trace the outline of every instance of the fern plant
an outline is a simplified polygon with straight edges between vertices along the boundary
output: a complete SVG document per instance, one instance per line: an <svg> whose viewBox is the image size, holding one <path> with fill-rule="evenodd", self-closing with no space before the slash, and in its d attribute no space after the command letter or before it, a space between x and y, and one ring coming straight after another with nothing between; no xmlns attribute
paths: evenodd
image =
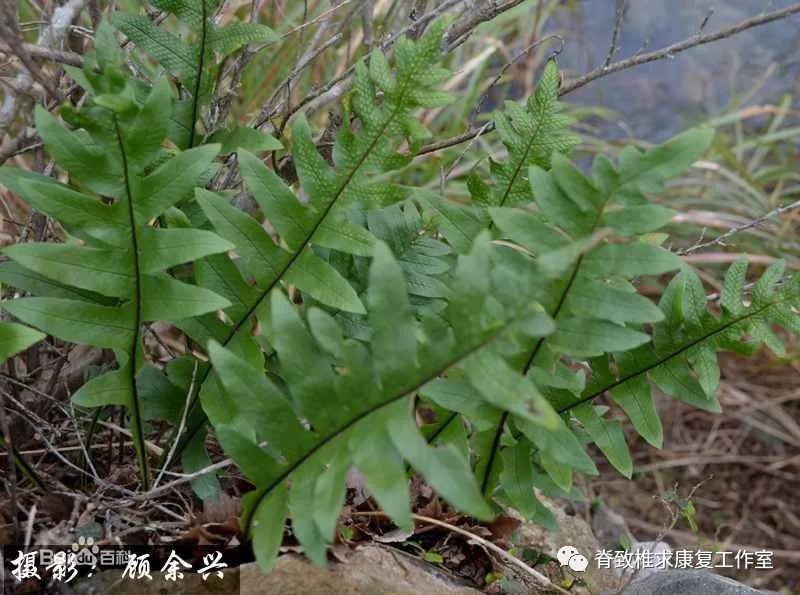
<svg viewBox="0 0 800 595"><path fill-rule="evenodd" d="M489 157L491 179L489 184L474 170L465 178L473 202L468 206L461 205L434 193L425 193L418 197L423 208L435 214L441 233L457 251L467 250L475 236L484 228L494 225L486 209L493 207L511 207L531 202L533 196L528 177L529 167L536 166L548 170L554 155L569 154L579 140L569 129L572 119L564 114L557 95L561 80L555 60L551 59L547 63L537 84L535 92L523 105L510 101L505 102L504 110L496 110L493 115L496 129L507 154L506 160L501 162Z"/></svg>
<svg viewBox="0 0 800 595"><path fill-rule="evenodd" d="M515 102L505 101L505 110L495 112L494 119L497 132L508 153L506 161L501 164L490 158L490 168L493 184L487 189L476 175L468 179L473 199L480 203L501 207L528 203L532 199L531 188L526 178L529 167L534 165L549 170L553 155L569 153L578 142L577 137L569 131L568 127L573 121L563 113L558 94L561 79L554 59L550 59L537 82L535 93L529 98L524 107Z"/></svg>
<svg viewBox="0 0 800 595"><path fill-rule="evenodd" d="M308 557L323 565L345 498L347 472L357 468L378 504L402 527L410 527L409 472L418 472L451 506L485 520L507 505L549 527L555 521L535 496L534 485L569 492L575 473L597 473L585 446L591 442L628 478L634 470L621 424L608 413L618 405L645 441L661 447L662 435L651 386L694 406L716 412L720 349L751 353L763 343L779 354L783 348L773 325L799 332L800 280L784 278L781 263L768 268L745 300L746 262L736 262L727 273L719 306L709 305L697 274L664 245L661 229L675 213L648 200L704 153L712 139L711 130L695 129L650 150L624 149L617 164L599 155L587 175L566 156L576 143L558 103L558 71L548 62L534 96L523 105L509 103L495 118L507 158L490 162L489 183L473 172L467 179L472 201L466 205L399 181L429 132L420 124L419 112L451 100L439 87L450 75L440 64L444 22L436 22L419 40L397 39L393 63L378 49L358 64L329 163L318 150L310 122L300 115L290 129L291 157L299 181L293 186L249 150L278 149L278 142L252 144L252 131L214 131L200 123L224 57L243 43L270 40L271 32L257 25L215 24L216 0L152 0L152 6L175 15L188 36L184 41L143 16L116 13L113 23L177 80L172 82L152 68L154 82L130 78L112 28L102 23L83 70L68 70L89 96L78 109L62 105L59 118L40 107L35 116L39 134L69 183L12 168L0 168L0 181L59 224L59 243L23 243L4 249L0 280L30 295L1 303L21 323L0 323L0 360L47 336L114 350L118 367L86 383L73 397L78 406L127 406L144 491L150 481L144 443L148 419L159 415L177 424L187 395L185 430L175 447L188 471L207 466L206 427L255 487L246 497L242 522L261 565L269 570L278 553L287 520ZM187 336L185 353L163 365L146 362L141 329L154 320L170 322ZM222 151L258 207L253 215L236 207L231 189L209 190ZM672 274L657 305L637 290L642 278L665 279ZM208 498L220 489L213 475L193 482L198 495ZM432 404L437 420L420 429L415 414L419 403Z"/></svg>
<svg viewBox="0 0 800 595"><path fill-rule="evenodd" d="M502 236L519 245L535 257L544 250L569 250L570 245L579 246L595 234L602 233L607 239L580 256L571 271L544 300L543 307L558 323L555 334L528 347L517 364L518 372L530 377L543 389L562 389L567 379L580 383L565 365L564 358L576 359L597 357L610 352L624 352L650 341L640 326L662 319L658 308L636 292L631 282L633 277L662 274L680 268L680 260L668 250L640 239L641 235L653 232L667 223L673 214L669 209L648 203L642 191L657 191L663 181L680 173L704 152L711 138L710 130L700 130L687 133L662 146L640 153L632 149L625 153L619 169L602 156L595 160L590 179L563 157L555 154L551 172L532 165L529 176L536 203L527 212L504 208L491 208L490 213ZM557 484L567 490L571 482L570 469L593 473L594 467L585 456L559 449L550 454L540 433L530 438L537 447L542 464ZM501 464L500 450L509 415L502 413L484 437L485 452L478 455L478 472L484 492L488 495L493 491ZM600 446L617 468L628 476L631 472L627 449L621 454L622 435L618 426L605 424L602 419L592 419L591 428L602 434Z"/></svg>
<svg viewBox="0 0 800 595"><path fill-rule="evenodd" d="M36 126L49 152L68 170L75 189L43 175L5 167L0 170L0 181L64 227L66 243L22 243L5 248L3 253L29 272L26 279L36 281L36 296L3 302L3 308L21 320L49 334L68 341L114 349L119 368L87 382L72 398L76 404L85 406L124 405L130 410L131 430L139 462L142 484L146 487L149 481L142 415L136 377L144 363L141 341L142 325L151 320L175 320L227 307L228 301L207 289L180 282L164 272L177 265L232 248L229 243L209 231L192 229L160 229L149 224L179 201L191 198L195 186L204 185L214 172L213 162L220 146L207 145L170 156L160 146L167 135L171 89L165 78L156 82L141 106L134 101L133 92L118 72L122 58L107 24L98 30L96 55L101 74L95 73L89 63L83 76L92 100L79 111L63 110L62 115L77 128L70 130L42 107L36 110ZM75 289L79 296L64 297L64 287Z"/></svg>
<svg viewBox="0 0 800 595"><path fill-rule="evenodd" d="M411 526L405 458L451 503L481 519L492 516L461 451L451 445L443 449L430 448L414 424L412 413L415 392L442 374L459 368L484 371L469 378L481 397L471 404L507 408L534 424L546 427L559 419L532 386L518 383L511 391L496 391L514 376L486 349L509 331L532 339L552 331L551 320L527 300L538 292L546 273L538 270L524 280L525 292L499 302L492 294L508 275L501 263L493 263L487 236L480 236L470 254L459 258L445 312L416 317L407 295L403 269L383 243L376 244L370 270L367 300L370 337L367 343L346 337L335 318L313 306L302 317L278 290L273 292L265 332L279 359L283 390L267 379L263 372L212 341L209 346L211 361L225 391L223 401L208 412L219 441L257 487L247 500L242 527L253 535L258 560L268 569L278 552L287 511L292 515L293 531L312 560L324 564L326 543L331 540L344 498L346 473L352 465L359 469L379 503L404 527Z"/></svg>

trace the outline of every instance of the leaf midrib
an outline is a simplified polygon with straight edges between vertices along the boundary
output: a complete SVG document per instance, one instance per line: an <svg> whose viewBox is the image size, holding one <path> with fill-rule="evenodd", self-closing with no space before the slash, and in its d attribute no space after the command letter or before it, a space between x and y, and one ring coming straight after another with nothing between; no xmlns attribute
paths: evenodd
<svg viewBox="0 0 800 595"><path fill-rule="evenodd" d="M118 143L123 169L123 177L124 187L127 199L127 211L131 234L134 275L134 309L133 332L129 357L129 376L132 394L131 411L131 421L135 428L134 442L139 460L140 472L144 491L149 490L149 469L144 440L144 431L136 381L136 363L141 322L141 279L138 238L133 196L130 181L130 174L127 153L116 114L112 114L112 118Z"/></svg>
<svg viewBox="0 0 800 595"><path fill-rule="evenodd" d="M192 148L195 140L197 119L200 101L199 94L201 89L203 72L205 61L207 30L208 22L207 15L206 0L201 0L201 33L198 62L198 70L196 75L192 100L192 116L188 148Z"/></svg>
<svg viewBox="0 0 800 595"><path fill-rule="evenodd" d="M516 166L509 183L506 188L498 206L502 207L505 203L522 168L528 157L536 139L537 139L543 123L543 117L537 121L536 128L530 136L529 140L526 145L523 155Z"/></svg>
<svg viewBox="0 0 800 595"><path fill-rule="evenodd" d="M590 401L606 392L615 388L635 378L653 370L717 335L750 318L757 316L766 310L781 303L786 300L772 301L757 309L735 318L696 338L682 346L633 372L627 374L608 384L571 404L557 410L559 414L566 412L582 404Z"/></svg>
<svg viewBox="0 0 800 595"><path fill-rule="evenodd" d="M488 489L493 467L500 449L500 441L507 422L510 415L510 411L503 411L493 438L488 462L484 470L484 475L481 481L481 491L485 496ZM556 321L566 301L568 295L577 277L585 255L581 253L572 269L570 277L561 294L551 317ZM521 372L523 376L527 376L534 363L537 356L547 337L540 337L537 341ZM605 209L618 189L617 185L607 193L604 204L598 209L597 214L591 228L592 234L596 230Z"/></svg>

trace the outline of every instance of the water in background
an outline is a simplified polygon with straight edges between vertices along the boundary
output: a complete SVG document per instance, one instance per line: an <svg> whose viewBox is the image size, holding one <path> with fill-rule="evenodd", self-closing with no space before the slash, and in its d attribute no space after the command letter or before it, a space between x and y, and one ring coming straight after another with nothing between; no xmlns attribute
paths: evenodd
<svg viewBox="0 0 800 595"><path fill-rule="evenodd" d="M604 138L616 138L630 135L655 142L662 141L683 129L719 113L738 97L746 95L769 73L765 86L747 103L751 105L778 101L786 92L796 96L792 103L797 109L800 93L800 13L783 20L754 28L727 39L690 49L669 59L654 62L606 76L570 94L567 101L577 104L605 107L617 111L628 128L612 123L602 124ZM639 51L655 50L695 34L711 8L715 9L703 32L708 33L761 13L780 9L791 4L789 0L629 0L618 52L613 60L625 59ZM615 0L569 0L550 22L548 30L565 32L566 45L559 59L559 65L570 76L582 74L602 64L608 52L615 19Z"/></svg>

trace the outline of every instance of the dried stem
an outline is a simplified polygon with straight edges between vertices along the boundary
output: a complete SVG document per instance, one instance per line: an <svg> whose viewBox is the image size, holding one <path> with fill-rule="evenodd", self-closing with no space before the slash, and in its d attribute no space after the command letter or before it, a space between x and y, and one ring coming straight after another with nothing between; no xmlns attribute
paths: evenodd
<svg viewBox="0 0 800 595"><path fill-rule="evenodd" d="M685 249L678 251L677 254L682 255L687 255L703 249L715 246L726 246L725 241L732 236L741 232L752 228L771 218L793 210L800 208L800 199L790 204L779 207L753 220L737 226L733 227L713 240L705 242L699 242Z"/></svg>

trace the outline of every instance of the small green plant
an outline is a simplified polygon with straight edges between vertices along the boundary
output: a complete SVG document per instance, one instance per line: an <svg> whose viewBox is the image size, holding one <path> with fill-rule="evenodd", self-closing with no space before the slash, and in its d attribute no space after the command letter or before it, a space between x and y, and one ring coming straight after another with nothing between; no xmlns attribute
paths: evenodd
<svg viewBox="0 0 800 595"><path fill-rule="evenodd" d="M618 405L644 440L660 448L663 435L651 387L697 407L716 412L720 349L751 353L762 343L779 353L783 347L773 325L800 333L798 279L784 277L781 262L767 268L745 300L746 261L729 267L719 305L709 304L697 273L664 245L663 228L675 213L649 200L705 153L713 138L711 128L694 129L648 151L626 148L615 163L599 155L586 174L566 156L577 142L559 108L557 65L547 63L535 95L523 105L509 102L494 120L508 156L490 163L488 181L476 170L466 176L472 199L468 205L414 185L407 168L430 135L418 115L451 101L440 85L451 75L440 63L445 21L434 22L419 39L400 38L391 58L377 48L357 63L329 160L319 153L310 122L299 115L281 141L257 139L205 114L222 58L242 44L275 38L266 28L213 24L214 1L152 2L188 25L190 42L182 41L142 16L117 13L111 21L159 64L148 64L149 79L130 77L111 26L102 24L83 70L70 72L88 95L85 104L61 107L61 120L39 108L36 129L69 183L7 167L0 169L0 181L61 225L63 243L24 243L5 248L0 280L30 295L2 302L7 313L55 338L114 350L117 368L86 383L72 398L78 407L126 406L145 492L151 476L144 444L154 400L187 397L185 432L174 438L187 472L205 467L207 428L252 484L240 521L263 568L270 569L279 552L287 518L306 555L323 565L346 497L346 475L356 467L377 504L401 527L410 528L409 472L418 472L451 506L486 521L504 504L550 528L555 522L533 491L536 486L568 494L575 473L598 473L585 445L593 442L621 474L630 477L634 469L620 422L609 414ZM153 321L167 321L184 332L191 349L165 363L150 361L142 348L143 328ZM0 357L24 348L44 335L16 324L0 326ZM257 154L287 145L297 182L285 180ZM235 206L233 188L212 181L223 166L259 207L253 215ZM661 279L671 277L657 305L637 289L642 278ZM221 488L212 474L193 482L199 496L210 499ZM422 403L435 411L436 420L420 429L414 414ZM180 407L161 417L178 427Z"/></svg>

